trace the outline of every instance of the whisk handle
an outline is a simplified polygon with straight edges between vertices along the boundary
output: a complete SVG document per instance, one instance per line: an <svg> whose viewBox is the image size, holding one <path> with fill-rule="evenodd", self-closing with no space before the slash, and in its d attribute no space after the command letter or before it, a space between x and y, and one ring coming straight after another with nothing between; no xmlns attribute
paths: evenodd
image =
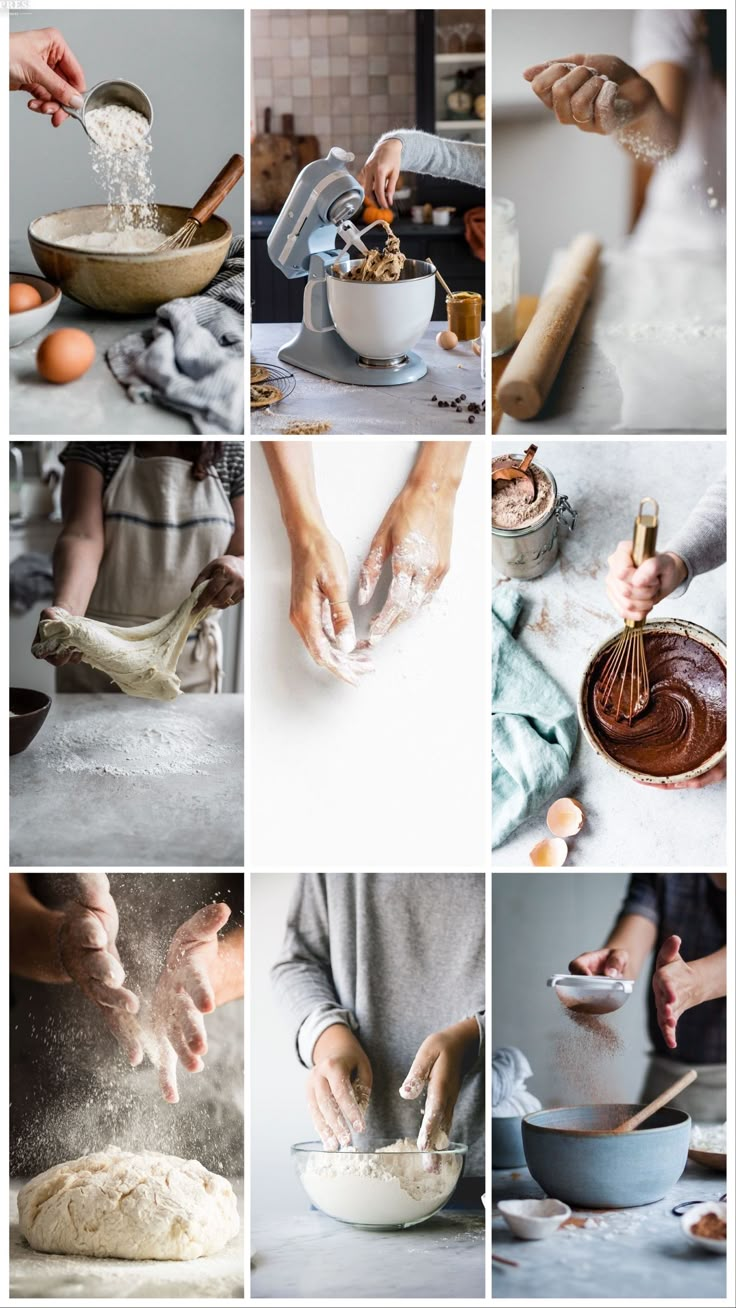
<svg viewBox="0 0 736 1308"><path fill-rule="evenodd" d="M636 568L656 553L656 549L658 526L658 502L646 496L640 503L639 512L635 520L634 526L632 548L632 558ZM633 630L643 629L646 620L639 620L627 619L625 625Z"/></svg>
<svg viewBox="0 0 736 1308"><path fill-rule="evenodd" d="M218 206L244 174L244 157L239 154L234 154L211 183L200 198L192 208L190 216L201 224L208 220L216 210Z"/></svg>

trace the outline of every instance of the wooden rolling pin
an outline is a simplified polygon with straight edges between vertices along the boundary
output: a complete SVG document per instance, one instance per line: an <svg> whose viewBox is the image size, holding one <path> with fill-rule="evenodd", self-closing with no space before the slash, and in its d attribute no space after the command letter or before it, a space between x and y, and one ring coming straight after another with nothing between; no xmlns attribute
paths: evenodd
<svg viewBox="0 0 736 1308"><path fill-rule="evenodd" d="M497 394L498 402L505 413L519 420L533 418L541 409L553 385L594 284L601 244L591 234L580 234L571 243L564 261L551 287L542 297L532 320L504 372Z"/></svg>

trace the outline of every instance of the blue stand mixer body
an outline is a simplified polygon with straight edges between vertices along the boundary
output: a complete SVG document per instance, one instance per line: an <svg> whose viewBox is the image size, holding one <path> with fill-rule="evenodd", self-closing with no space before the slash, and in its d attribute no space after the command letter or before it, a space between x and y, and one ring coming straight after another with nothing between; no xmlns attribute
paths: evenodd
<svg viewBox="0 0 736 1308"><path fill-rule="evenodd" d="M338 251L336 246L339 233L350 244L351 218L363 202L364 191L348 169L355 156L339 147L333 147L326 158L307 164L297 178L290 194L268 238L267 247L272 262L289 278L306 276L302 322L295 336L278 351L280 360L325 378L348 384L383 386L401 384L419 379L427 373L427 366L423 359L411 350L406 353L406 361L392 366L367 366L339 334L329 310L325 271L344 256L347 245Z"/></svg>

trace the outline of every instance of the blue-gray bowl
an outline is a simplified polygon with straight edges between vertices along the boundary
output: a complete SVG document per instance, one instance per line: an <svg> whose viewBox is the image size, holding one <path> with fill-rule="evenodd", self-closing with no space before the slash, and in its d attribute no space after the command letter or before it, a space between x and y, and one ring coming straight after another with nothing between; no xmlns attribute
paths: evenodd
<svg viewBox="0 0 736 1308"><path fill-rule="evenodd" d="M492 1117L492 1168L497 1169L506 1169L526 1166L526 1162L522 1140L522 1118L518 1116Z"/></svg>
<svg viewBox="0 0 736 1308"><path fill-rule="evenodd" d="M641 1105L591 1105L538 1111L527 1116L522 1122L522 1136L527 1165L531 1174L547 1195L581 1208L614 1208L644 1205L661 1199L680 1177L686 1165L691 1126L690 1116L682 1110L667 1107L660 1110L633 1132L617 1135L612 1133L613 1128L637 1112ZM612 1132L602 1135L586 1135L585 1131Z"/></svg>

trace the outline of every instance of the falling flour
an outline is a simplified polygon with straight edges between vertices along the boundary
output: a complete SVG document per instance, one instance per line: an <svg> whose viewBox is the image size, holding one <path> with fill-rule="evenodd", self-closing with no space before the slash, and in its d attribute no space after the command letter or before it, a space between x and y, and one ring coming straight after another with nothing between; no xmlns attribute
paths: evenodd
<svg viewBox="0 0 736 1308"><path fill-rule="evenodd" d="M147 703L121 714L113 707L95 708L94 713L85 712L75 719L47 727L43 758L47 766L58 773L90 773L120 777L158 777L207 774L227 761L233 748L214 738L195 720L185 719L172 707Z"/></svg>
<svg viewBox="0 0 736 1308"><path fill-rule="evenodd" d="M616 1029L606 1018L565 1007L566 1017L575 1029L569 1029L557 1038L556 1057L557 1068L568 1090L576 1095L577 1102L606 1103L615 1101L617 1097L612 1080L610 1062L623 1051L623 1042Z"/></svg>
<svg viewBox="0 0 736 1308"><path fill-rule="evenodd" d="M455 1154L435 1155L438 1166L437 1172L426 1171L426 1157L418 1152L416 1140L400 1139L371 1153L357 1153L351 1148L332 1153L309 1153L301 1177L306 1193L317 1207L337 1220L367 1226L409 1225L429 1217L448 1200L458 1180L462 1165L461 1157Z"/></svg>
<svg viewBox="0 0 736 1308"><path fill-rule="evenodd" d="M120 229L141 228L158 229L156 208L152 203L155 189L151 169L151 144L148 121L145 116L126 106L114 104L90 111L85 116L85 124L91 143L92 169L106 194L110 213L110 227ZM73 244L67 238L63 244ZM79 248L98 248L93 246Z"/></svg>

